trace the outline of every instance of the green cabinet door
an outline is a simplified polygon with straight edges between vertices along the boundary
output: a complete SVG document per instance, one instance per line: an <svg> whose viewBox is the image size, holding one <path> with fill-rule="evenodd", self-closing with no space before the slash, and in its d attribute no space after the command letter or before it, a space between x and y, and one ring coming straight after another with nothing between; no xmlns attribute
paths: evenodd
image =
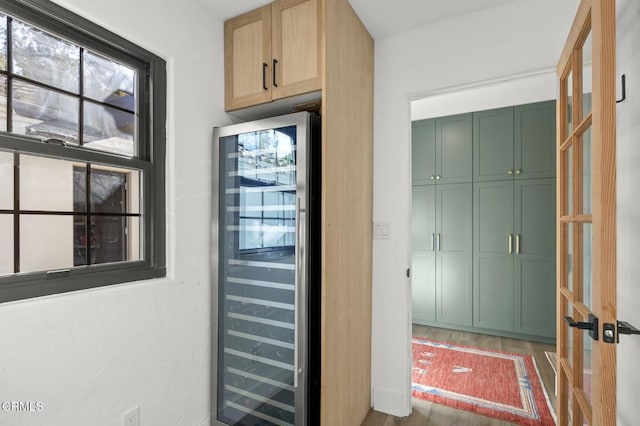
<svg viewBox="0 0 640 426"><path fill-rule="evenodd" d="M551 338L555 337L556 329L555 317L556 313L556 265L555 246L556 242L555 209L556 196L555 179L536 179L515 182L515 233L518 238L516 246L514 283L515 293L515 332Z"/></svg>
<svg viewBox="0 0 640 426"><path fill-rule="evenodd" d="M472 181L472 114L462 114L443 118L439 118L435 120L436 130L436 181L441 184L450 183L463 183Z"/></svg>
<svg viewBox="0 0 640 426"><path fill-rule="evenodd" d="M513 270L514 266L513 253L514 242L513 229L513 181L478 182L474 184L474 260L473 289L474 311L473 326L482 328L513 332L514 293L513 288Z"/></svg>
<svg viewBox="0 0 640 426"><path fill-rule="evenodd" d="M472 322L472 221L473 214L472 197L472 184L449 184L436 186L436 287L437 306L436 320L441 323L470 326Z"/></svg>
<svg viewBox="0 0 640 426"><path fill-rule="evenodd" d="M514 145L513 141L514 135L514 111L513 107L509 107L473 113L473 148L474 182L502 180L512 180L514 172Z"/></svg>
<svg viewBox="0 0 640 426"><path fill-rule="evenodd" d="M555 120L555 101L547 101L514 107L514 125L515 129L514 140L515 154L515 179L541 178L551 178L555 176L556 135Z"/></svg>
<svg viewBox="0 0 640 426"><path fill-rule="evenodd" d="M435 321L436 317L435 305L436 301L435 240L436 227L435 186L431 185L413 186L412 191L412 301L412 314L413 322L420 323L427 321Z"/></svg>
<svg viewBox="0 0 640 426"><path fill-rule="evenodd" d="M416 185L431 184L435 183L436 169L436 125L433 119L414 121L412 124L412 184Z"/></svg>

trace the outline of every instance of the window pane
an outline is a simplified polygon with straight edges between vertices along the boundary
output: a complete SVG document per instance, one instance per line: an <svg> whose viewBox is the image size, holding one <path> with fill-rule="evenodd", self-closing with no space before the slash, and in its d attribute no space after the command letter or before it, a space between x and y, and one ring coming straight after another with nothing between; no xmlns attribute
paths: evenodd
<svg viewBox="0 0 640 426"><path fill-rule="evenodd" d="M7 45L6 41L7 25L7 20L6 15L0 14L0 70L7 70Z"/></svg>
<svg viewBox="0 0 640 426"><path fill-rule="evenodd" d="M592 212L592 208L591 204L592 194L591 158L592 157L591 148L591 137L592 127L590 126L582 135L583 173L583 183L582 181L583 189L583 204L582 208L584 214L589 214Z"/></svg>
<svg viewBox="0 0 640 426"><path fill-rule="evenodd" d="M89 234L87 236L87 216L74 216L74 266L141 260L140 249L141 244L140 227L140 219L136 217L92 216L90 220Z"/></svg>
<svg viewBox="0 0 640 426"><path fill-rule="evenodd" d="M14 244L13 237L14 234L13 229L13 215L5 214L0 214L0 235L3 235L0 239L0 275L7 275L13 273L13 264L14 260L13 255Z"/></svg>
<svg viewBox="0 0 640 426"><path fill-rule="evenodd" d="M37 210L73 212L74 204L74 165L78 164L70 161L33 156L20 155L20 210Z"/></svg>
<svg viewBox="0 0 640 426"><path fill-rule="evenodd" d="M133 112L135 111L135 73L133 69L96 55L90 52L85 51L83 68L84 78L84 95L95 100L123 108Z"/></svg>
<svg viewBox="0 0 640 426"><path fill-rule="evenodd" d="M13 175L14 172L13 167L13 153L0 151L0 210L5 209L13 209L13 188L14 184Z"/></svg>
<svg viewBox="0 0 640 426"><path fill-rule="evenodd" d="M73 247L73 216L37 215L20 215L20 272L32 272L73 267L74 260Z"/></svg>
<svg viewBox="0 0 640 426"><path fill-rule="evenodd" d="M590 32L582 47L583 69L583 118L587 116L591 112L592 106L592 39L591 32Z"/></svg>
<svg viewBox="0 0 640 426"><path fill-rule="evenodd" d="M5 75L0 75L0 131L7 131L7 80Z"/></svg>
<svg viewBox="0 0 640 426"><path fill-rule="evenodd" d="M14 73L52 86L76 93L79 91L79 47L55 37L24 23L14 20L12 26L13 69Z"/></svg>
<svg viewBox="0 0 640 426"><path fill-rule="evenodd" d="M90 199L92 212L107 213L139 213L139 190L136 186L130 184L139 182L139 171L113 168L101 169L96 166L91 169L90 179L91 181L90 186L91 190Z"/></svg>
<svg viewBox="0 0 640 426"><path fill-rule="evenodd" d="M117 154L129 156L134 156L136 152L134 145L135 124L136 118L135 114L122 111L112 108L99 105L89 102L84 102L84 123L83 130L84 144L86 147Z"/></svg>
<svg viewBox="0 0 640 426"><path fill-rule="evenodd" d="M58 139L74 144L78 144L78 129L79 103L78 99L16 80L14 80L13 87L13 132L48 139Z"/></svg>

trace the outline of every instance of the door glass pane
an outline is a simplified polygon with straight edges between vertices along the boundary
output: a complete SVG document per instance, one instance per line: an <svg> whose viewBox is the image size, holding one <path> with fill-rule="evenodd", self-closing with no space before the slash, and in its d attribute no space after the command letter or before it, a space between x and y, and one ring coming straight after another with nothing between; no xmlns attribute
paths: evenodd
<svg viewBox="0 0 640 426"><path fill-rule="evenodd" d="M0 214L0 235L3 235L0 239L0 275L5 275L12 274L14 266L13 264L14 260L13 254L14 246L14 220L13 215L7 214Z"/></svg>
<svg viewBox="0 0 640 426"><path fill-rule="evenodd" d="M573 357L574 353L573 348L574 350L574 328L567 327L568 329L567 333L568 335L568 340L567 344L568 348L568 352L567 359L570 365L573 366L574 362ZM568 316L569 316L575 319L574 312L571 304L569 304L568 312Z"/></svg>
<svg viewBox="0 0 640 426"><path fill-rule="evenodd" d="M573 228L574 224L568 222L567 227L567 276L567 286L572 292L574 288L573 277Z"/></svg>
<svg viewBox="0 0 640 426"><path fill-rule="evenodd" d="M592 42L591 31L582 47L583 65L582 77L583 81L583 107L582 105L583 113L583 118L587 116L591 112L592 106L592 101L591 97L592 91Z"/></svg>
<svg viewBox="0 0 640 426"><path fill-rule="evenodd" d="M574 190L574 186L573 179L574 181L573 154L573 145L571 145L565 152L567 168L567 179L566 183L567 187L567 210L566 214L570 216L574 215L573 196Z"/></svg>
<svg viewBox="0 0 640 426"><path fill-rule="evenodd" d="M13 179L14 169L13 164L14 154L12 153L0 151L0 210L7 209L13 209L13 189L14 183Z"/></svg>
<svg viewBox="0 0 640 426"><path fill-rule="evenodd" d="M590 310L592 307L592 231L592 226L590 223L586 223L582 225L583 227L583 280L583 302Z"/></svg>
<svg viewBox="0 0 640 426"><path fill-rule="evenodd" d="M566 137L570 136L573 130L572 114L573 110L573 76L571 71L566 79L567 89L567 116L565 120L567 132L566 133Z"/></svg>
<svg viewBox="0 0 640 426"><path fill-rule="evenodd" d="M592 211L592 187L591 189L592 180L591 171L592 145L591 141L592 131L591 125L584 133L582 136L582 143L583 183L582 181L583 189L583 204L582 208L584 214L590 214Z"/></svg>
<svg viewBox="0 0 640 426"><path fill-rule="evenodd" d="M218 415L220 420L231 425L264 424L293 425L295 412L294 371L295 278L296 182L296 126L242 134L220 139L221 165L221 196L220 233L222 253L220 264L219 348Z"/></svg>

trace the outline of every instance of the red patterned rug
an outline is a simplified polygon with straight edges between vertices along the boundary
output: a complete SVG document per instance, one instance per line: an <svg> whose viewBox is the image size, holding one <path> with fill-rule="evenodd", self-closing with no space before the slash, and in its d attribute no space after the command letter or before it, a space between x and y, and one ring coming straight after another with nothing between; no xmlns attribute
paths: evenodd
<svg viewBox="0 0 640 426"><path fill-rule="evenodd" d="M415 338L413 338L413 359L412 392L413 397L521 425L555 425L555 420L533 356L494 351L472 347L456 345Z"/></svg>

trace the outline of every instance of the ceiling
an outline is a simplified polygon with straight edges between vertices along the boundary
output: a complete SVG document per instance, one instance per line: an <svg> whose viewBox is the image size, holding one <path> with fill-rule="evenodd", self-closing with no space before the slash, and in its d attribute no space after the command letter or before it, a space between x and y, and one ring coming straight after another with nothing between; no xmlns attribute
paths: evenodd
<svg viewBox="0 0 640 426"><path fill-rule="evenodd" d="M413 28L490 8L513 0L397 0L393 1L385 0L348 0L371 34L376 39L402 32ZM199 0L211 10L220 18L225 20L272 2L268 0Z"/></svg>

